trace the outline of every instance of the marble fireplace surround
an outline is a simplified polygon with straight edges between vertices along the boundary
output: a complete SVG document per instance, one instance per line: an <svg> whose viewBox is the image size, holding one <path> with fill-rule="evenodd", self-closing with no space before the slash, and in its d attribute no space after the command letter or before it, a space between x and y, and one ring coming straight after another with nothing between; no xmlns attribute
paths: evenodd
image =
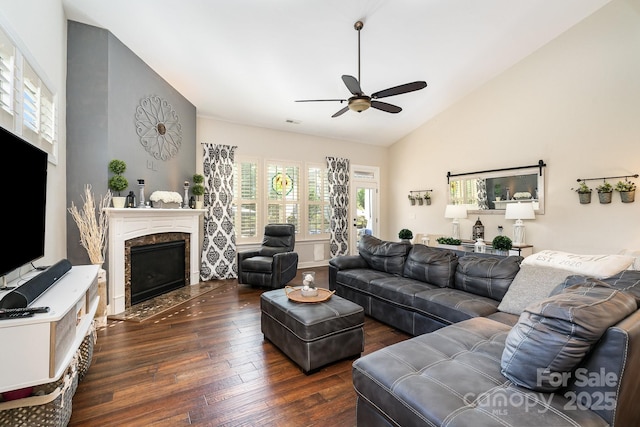
<svg viewBox="0 0 640 427"><path fill-rule="evenodd" d="M193 285L199 283L199 268L200 216L206 211L202 209L167 209L145 208L106 208L109 219L108 242L108 299L107 314L111 315L123 312L126 308L127 299L126 284L126 242L131 239L163 233L183 233L189 235L190 244L187 256L189 260L189 284Z"/></svg>

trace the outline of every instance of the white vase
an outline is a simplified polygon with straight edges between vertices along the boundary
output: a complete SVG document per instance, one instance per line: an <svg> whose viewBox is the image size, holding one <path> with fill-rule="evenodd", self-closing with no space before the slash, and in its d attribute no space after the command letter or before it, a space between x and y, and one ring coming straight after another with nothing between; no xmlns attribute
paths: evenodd
<svg viewBox="0 0 640 427"><path fill-rule="evenodd" d="M112 199L113 207L116 208L124 208L126 200L126 197L117 196L113 196Z"/></svg>
<svg viewBox="0 0 640 427"><path fill-rule="evenodd" d="M203 201L201 200L196 200L195 205L196 209L203 209Z"/></svg>

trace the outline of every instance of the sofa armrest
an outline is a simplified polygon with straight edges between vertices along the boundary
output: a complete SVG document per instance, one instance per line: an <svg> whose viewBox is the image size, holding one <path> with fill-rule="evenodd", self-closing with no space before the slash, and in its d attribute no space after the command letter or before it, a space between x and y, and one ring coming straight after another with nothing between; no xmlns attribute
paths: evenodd
<svg viewBox="0 0 640 427"><path fill-rule="evenodd" d="M358 268L369 268L368 264L361 256L357 255L346 255L344 256L340 256L330 259L329 264L339 270L342 270Z"/></svg>

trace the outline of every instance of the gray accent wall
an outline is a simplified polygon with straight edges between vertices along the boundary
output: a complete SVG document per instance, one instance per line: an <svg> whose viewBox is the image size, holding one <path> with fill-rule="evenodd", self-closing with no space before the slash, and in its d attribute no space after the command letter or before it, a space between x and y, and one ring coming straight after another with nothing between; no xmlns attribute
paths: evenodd
<svg viewBox="0 0 640 427"><path fill-rule="evenodd" d="M196 169L196 108L129 49L107 30L73 21L68 21L67 70L67 202L70 207L72 201L79 206L83 204L84 185L91 185L94 196L98 201L106 193L109 176L108 163L113 159L124 160L128 166L124 176L129 180L129 188L121 193L124 197L131 189L138 199L138 179L145 179L145 199L155 190L175 191L184 196L183 183L190 180ZM165 161L156 159L144 149L136 132L135 112L142 99L151 96L158 96L168 102L176 112L182 127L182 145L177 155ZM80 244L79 232L71 216L67 214L67 257L73 265L86 264L90 261L85 250Z"/></svg>

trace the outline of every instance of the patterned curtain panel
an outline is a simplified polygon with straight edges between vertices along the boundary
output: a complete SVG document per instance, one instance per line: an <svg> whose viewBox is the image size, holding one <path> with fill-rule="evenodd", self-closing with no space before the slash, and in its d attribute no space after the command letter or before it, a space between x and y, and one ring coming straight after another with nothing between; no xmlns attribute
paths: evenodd
<svg viewBox="0 0 640 427"><path fill-rule="evenodd" d="M204 144L204 169L205 185L204 206L206 210L204 217L204 239L201 258L200 276L201 280L237 278L236 251L236 243L232 212L233 188L233 167L235 146L231 146L212 144Z"/></svg>
<svg viewBox="0 0 640 427"><path fill-rule="evenodd" d="M348 254L349 216L349 197L348 193L349 185L349 160L341 158L327 157L328 180L331 215L330 234L330 257L334 257Z"/></svg>
<svg viewBox="0 0 640 427"><path fill-rule="evenodd" d="M486 180L482 179L477 179L476 181L477 201L478 205L478 209L483 210L489 209L488 203L487 194Z"/></svg>

